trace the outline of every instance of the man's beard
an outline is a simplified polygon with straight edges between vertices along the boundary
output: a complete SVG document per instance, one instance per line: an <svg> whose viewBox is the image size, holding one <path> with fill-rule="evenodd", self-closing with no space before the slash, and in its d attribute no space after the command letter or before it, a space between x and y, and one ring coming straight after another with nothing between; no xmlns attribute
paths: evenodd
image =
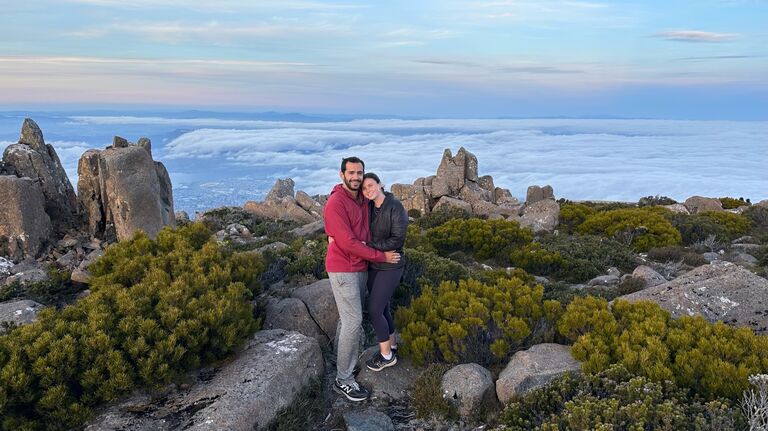
<svg viewBox="0 0 768 431"><path fill-rule="evenodd" d="M353 187L352 181L345 178L344 181L344 183L349 190L355 191L359 191L360 186L362 182L360 181L356 181L356 186Z"/></svg>

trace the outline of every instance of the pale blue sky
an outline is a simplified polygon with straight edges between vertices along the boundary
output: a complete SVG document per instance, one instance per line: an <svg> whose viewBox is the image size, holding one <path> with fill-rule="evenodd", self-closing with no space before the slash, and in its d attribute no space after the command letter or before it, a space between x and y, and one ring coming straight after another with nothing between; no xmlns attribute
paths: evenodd
<svg viewBox="0 0 768 431"><path fill-rule="evenodd" d="M0 109L117 108L189 108L223 110L261 110L444 117L547 116L607 116L710 119L768 119L768 0L626 1L534 0L465 0L362 2L207 0L31 0L26 2L0 0Z"/></svg>

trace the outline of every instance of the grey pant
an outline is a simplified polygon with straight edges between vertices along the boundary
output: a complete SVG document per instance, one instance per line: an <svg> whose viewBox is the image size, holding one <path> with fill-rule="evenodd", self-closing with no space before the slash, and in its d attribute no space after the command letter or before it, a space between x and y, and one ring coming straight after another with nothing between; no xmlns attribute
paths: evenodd
<svg viewBox="0 0 768 431"><path fill-rule="evenodd" d="M354 381L353 371L357 361L363 335L362 326L363 301L366 291L367 271L363 272L338 272L328 273L339 315L339 324L337 328L336 339L337 359L336 363L337 371L337 378L340 383L349 383Z"/></svg>

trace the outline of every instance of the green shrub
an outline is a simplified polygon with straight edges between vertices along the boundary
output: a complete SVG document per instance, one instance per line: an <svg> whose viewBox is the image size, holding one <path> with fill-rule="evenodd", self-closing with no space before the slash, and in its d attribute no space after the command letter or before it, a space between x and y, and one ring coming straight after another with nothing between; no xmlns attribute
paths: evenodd
<svg viewBox="0 0 768 431"><path fill-rule="evenodd" d="M743 215L719 211L707 212L700 215L703 217L711 219L724 228L724 240L731 241L750 232L751 228L751 220Z"/></svg>
<svg viewBox="0 0 768 431"><path fill-rule="evenodd" d="M91 407L117 398L138 387L155 388L206 362L223 357L258 327L249 300L259 289L258 276L263 267L258 254L227 254L210 239L211 233L201 223L195 223L174 231L164 228L153 241L142 233L108 248L104 256L92 264L91 295L60 311L49 308L40 312L37 322L18 328L0 339L0 413L2 429L67 429L79 426L89 416Z"/></svg>
<svg viewBox="0 0 768 431"><path fill-rule="evenodd" d="M753 228L752 235L765 238L768 239L768 207L755 205L744 211L742 215L750 220Z"/></svg>
<svg viewBox="0 0 768 431"><path fill-rule="evenodd" d="M558 229L565 233L574 233L583 222L590 216L594 215L597 211L588 205L575 203L567 203L560 206L559 223Z"/></svg>
<svg viewBox="0 0 768 431"><path fill-rule="evenodd" d="M531 242L533 235L529 229L521 228L518 222L503 220L483 220L475 218L469 219L455 219L447 222L442 225L427 231L427 237L432 245L443 255L457 251L472 252L477 259L495 259L503 264L509 262L509 253L515 248Z"/></svg>
<svg viewBox="0 0 768 431"><path fill-rule="evenodd" d="M671 381L655 382L645 377L634 375L618 364L594 375L578 375L566 374L556 379L547 386L530 392L508 404L498 419L511 430L611 430L743 430L746 424L736 404L728 399L719 399L708 402L678 387Z"/></svg>
<svg viewBox="0 0 768 431"><path fill-rule="evenodd" d="M641 198L638 202L638 207L659 206L676 204L677 202L673 199L666 196L661 196L657 195L655 196L648 196Z"/></svg>
<svg viewBox="0 0 768 431"><path fill-rule="evenodd" d="M534 242L514 250L510 254L510 261L512 265L519 267L530 273L540 275L546 275L559 273L562 271L565 261L558 252L551 252L543 248L540 243Z"/></svg>
<svg viewBox="0 0 768 431"><path fill-rule="evenodd" d="M542 286L529 287L519 278L501 279L491 285L474 280L462 280L457 283L445 281L436 288L424 285L420 296L413 299L410 306L397 308L396 319L403 342L402 352L419 364L442 361L451 362L474 362L484 365L500 361L535 339L553 337L550 330L561 310L560 304L555 301L544 301Z"/></svg>
<svg viewBox="0 0 768 431"><path fill-rule="evenodd" d="M690 389L707 399L726 397L735 401L748 386L747 377L751 374L763 373L768 367L768 337L755 335L750 328L735 328L721 323L711 324L699 316L674 319L656 304L648 302L631 303L617 299L609 309L607 301L589 296L575 299L566 307L566 312L558 323L558 329L562 335L575 342L572 348L573 356L584 362L583 370L588 373L597 373L616 363L623 365L632 373L659 382L671 380L681 387Z"/></svg>
<svg viewBox="0 0 768 431"><path fill-rule="evenodd" d="M750 232L752 224L751 219L746 216L727 212L717 211L691 215L679 214L667 215L677 230L681 233L682 241L685 245L691 245L705 241L708 237L713 236L718 240L723 241L730 241L740 236L745 235Z"/></svg>
<svg viewBox="0 0 768 431"><path fill-rule="evenodd" d="M408 304L412 297L419 294L421 286L425 284L436 285L443 281L450 281L457 282L462 279L468 278L469 274L464 266L450 259L441 257L433 253L419 250L405 248L404 253L405 266L400 286L394 293L393 304L402 305Z"/></svg>
<svg viewBox="0 0 768 431"><path fill-rule="evenodd" d="M404 246L405 248L416 249L427 252L432 252L436 253L437 251L432 245L426 235L426 231L424 230L418 225L414 223L410 223L408 226Z"/></svg>
<svg viewBox="0 0 768 431"><path fill-rule="evenodd" d="M671 223L662 216L663 211L656 208L618 209L600 213L590 216L578 229L581 234L600 234L616 240L632 247L639 251L647 251L649 248L680 244L681 236Z"/></svg>
<svg viewBox="0 0 768 431"><path fill-rule="evenodd" d="M690 250L680 246L669 246L665 247L653 248L648 251L648 259L661 263L672 262L682 262L687 265L694 267L696 267L707 264L708 262L703 256Z"/></svg>
<svg viewBox="0 0 768 431"><path fill-rule="evenodd" d="M728 197L721 197L719 199L722 205L723 209L734 209L738 208L742 206L747 206L751 205L749 202L745 201L743 197L737 198L739 199Z"/></svg>
<svg viewBox="0 0 768 431"><path fill-rule="evenodd" d="M413 224L423 229L430 229L444 224L449 221L456 219L469 219L472 215L463 209L451 207L443 207L439 209L423 216L415 220Z"/></svg>
<svg viewBox="0 0 768 431"><path fill-rule="evenodd" d="M416 413L417 417L424 419L454 419L458 418L458 412L453 404L443 397L441 386L443 376L451 367L446 364L430 364L419 376L415 381L412 396L411 404Z"/></svg>
<svg viewBox="0 0 768 431"><path fill-rule="evenodd" d="M541 238L541 244L544 250L551 254L558 254L562 260L558 270L551 273L559 279L575 283L584 282L604 273L609 267L616 267L626 272L633 270L637 263L637 258L630 248L623 244L603 237L591 235L554 235Z"/></svg>

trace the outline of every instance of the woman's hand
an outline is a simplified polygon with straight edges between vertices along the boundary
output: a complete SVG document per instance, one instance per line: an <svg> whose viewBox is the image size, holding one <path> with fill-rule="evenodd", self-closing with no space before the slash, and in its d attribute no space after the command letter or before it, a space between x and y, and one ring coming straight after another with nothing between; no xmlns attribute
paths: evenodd
<svg viewBox="0 0 768 431"><path fill-rule="evenodd" d="M388 251L384 252L386 258L386 262L391 264L395 264L399 262L400 260L400 254L394 251Z"/></svg>

